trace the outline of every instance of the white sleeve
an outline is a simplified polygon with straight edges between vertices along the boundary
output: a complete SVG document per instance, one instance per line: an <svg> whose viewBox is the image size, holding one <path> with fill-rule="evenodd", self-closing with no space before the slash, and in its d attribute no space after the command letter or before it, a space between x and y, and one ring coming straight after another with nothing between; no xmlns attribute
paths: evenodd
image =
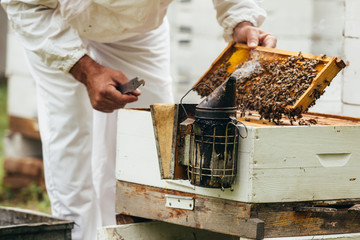
<svg viewBox="0 0 360 240"><path fill-rule="evenodd" d="M255 26L260 26L265 19L266 15L266 11L259 6L259 1L255 0L213 0L214 6L217 12L217 19L219 23L224 29L223 36L226 41L229 42L233 40L232 36L234 27L239 23L245 21L251 22Z"/></svg>
<svg viewBox="0 0 360 240"><path fill-rule="evenodd" d="M49 67L61 70L68 73L72 67L80 58L86 54L86 49L81 40L77 32L62 18L57 6L59 1L55 0L2 0L1 3L7 13L11 25L19 37L24 47L40 56L43 62Z"/></svg>

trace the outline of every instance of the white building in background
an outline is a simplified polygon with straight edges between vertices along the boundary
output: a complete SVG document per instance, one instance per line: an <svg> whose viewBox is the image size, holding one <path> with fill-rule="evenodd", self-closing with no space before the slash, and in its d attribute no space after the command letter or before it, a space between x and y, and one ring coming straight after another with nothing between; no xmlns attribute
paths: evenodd
<svg viewBox="0 0 360 240"><path fill-rule="evenodd" d="M342 105L343 107L341 113L345 115L354 116L360 116L360 55L359 57L360 49L360 14L359 16L360 8L360 1L356 0L345 0L345 17L343 47L343 56L346 61L348 61L349 65L343 73L342 86Z"/></svg>
<svg viewBox="0 0 360 240"><path fill-rule="evenodd" d="M331 85L326 89L326 93L319 99L311 111L360 117L360 58L358 54L360 50L360 14L360 0L265 0L262 6L268 11L268 17L262 28L278 37L278 43L277 48L286 50L340 57L350 65L333 80ZM168 16L171 26L172 56L172 72L174 80L174 90L176 103L183 96L211 65L211 64L227 45L222 38L222 30L216 20L216 13L210 1L198 0L175 0L170 7ZM27 69L22 50L11 29L8 34L7 61L7 75L9 79L9 114L27 118L36 117L36 110L35 89L33 81Z"/></svg>
<svg viewBox="0 0 360 240"><path fill-rule="evenodd" d="M32 119L37 118L36 91L35 86L35 82L30 73L28 67L26 60L24 51L14 32L10 27L7 36L7 47L6 70L6 75L8 79L8 105L7 109L9 115L23 118Z"/></svg>
<svg viewBox="0 0 360 240"><path fill-rule="evenodd" d="M7 19L5 11L0 7L0 83L5 74L5 70L6 52L6 42L7 34L6 36L7 30Z"/></svg>

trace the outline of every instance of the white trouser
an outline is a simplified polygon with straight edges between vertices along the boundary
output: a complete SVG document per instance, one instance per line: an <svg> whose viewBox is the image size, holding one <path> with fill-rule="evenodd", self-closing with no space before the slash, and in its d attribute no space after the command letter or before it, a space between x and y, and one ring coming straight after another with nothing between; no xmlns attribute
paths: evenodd
<svg viewBox="0 0 360 240"><path fill-rule="evenodd" d="M117 112L107 114L92 110L85 87L71 76L58 70L50 69L42 63L40 57L28 51L26 52L31 72L37 83L38 113L43 150L46 185L51 202L53 216L76 221L72 236L74 240L79 239L87 240L96 239L96 229L101 226L115 224L115 172L116 132ZM129 107L148 107L151 103L172 102L171 78L169 71L169 44L168 25L166 21L159 28L148 33L114 43L106 44L91 42L87 43L91 56L102 65L115 69L123 71L129 79L138 76L146 81L145 87L141 87L142 94L137 102L126 106Z"/></svg>

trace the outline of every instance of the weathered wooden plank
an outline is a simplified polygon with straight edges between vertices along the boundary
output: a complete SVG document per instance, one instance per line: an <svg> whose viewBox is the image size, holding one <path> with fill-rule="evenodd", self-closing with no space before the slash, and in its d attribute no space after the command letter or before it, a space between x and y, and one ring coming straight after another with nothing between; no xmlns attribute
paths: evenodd
<svg viewBox="0 0 360 240"><path fill-rule="evenodd" d="M299 212L293 211L271 212L260 212L257 216L265 222L265 237L277 237L302 236L328 234L334 234L355 233L359 232L360 226L360 214L352 214L345 210L339 211L329 213L321 212Z"/></svg>
<svg viewBox="0 0 360 240"><path fill-rule="evenodd" d="M123 224L139 223L142 222L152 221L151 219L147 219L139 217L132 216L121 214L117 214L116 217L116 222L118 225Z"/></svg>
<svg viewBox="0 0 360 240"><path fill-rule="evenodd" d="M261 238L260 235L266 238L300 236L324 235L332 234L358 233L360 228L360 214L357 212L352 212L348 210L359 203L360 199L354 199L331 201L292 202L284 203L256 203L250 204L234 201L202 196L183 192L152 187L120 181L117 182L117 192L116 209L118 213L138 216L151 219L227 234L250 238ZM195 202L195 206L194 210L189 210L165 207L166 194L184 196L194 198Z"/></svg>
<svg viewBox="0 0 360 240"><path fill-rule="evenodd" d="M318 212L329 213L336 212L337 210L336 208L326 207L316 207L310 206L312 207L305 206L307 207L301 207L296 210L298 212Z"/></svg>
<svg viewBox="0 0 360 240"><path fill-rule="evenodd" d="M252 216L256 217L264 221L265 225L265 238L299 236L305 236L353 233L359 233L360 215L358 212L350 212L347 210L356 205L360 202L360 199L349 199L347 200L317 201L301 202L275 203L261 203L253 204L252 209Z"/></svg>
<svg viewBox="0 0 360 240"><path fill-rule="evenodd" d="M44 175L43 170L43 163L41 159L29 157L5 157L3 166L5 171L9 173L15 173L33 177L36 179L39 178L44 178L43 175Z"/></svg>
<svg viewBox="0 0 360 240"><path fill-rule="evenodd" d="M307 112L302 115L310 117L311 116L317 118L315 119L320 119L319 124L322 125L359 125L360 123L360 118L347 116L338 115L330 114L319 113L311 112Z"/></svg>
<svg viewBox="0 0 360 240"><path fill-rule="evenodd" d="M360 214L360 204L355 204L357 205L354 205L347 210L350 212L359 212Z"/></svg>
<svg viewBox="0 0 360 240"><path fill-rule="evenodd" d="M10 173L3 177L3 185L15 190L19 190L20 189L28 186L33 183L38 185L45 189L45 183L43 179L40 179L29 176L18 174L17 174Z"/></svg>
<svg viewBox="0 0 360 240"><path fill-rule="evenodd" d="M22 133L25 136L36 139L40 140L40 134L37 119L31 119L14 116L10 115L9 118L9 128L11 131L18 132Z"/></svg>
<svg viewBox="0 0 360 240"><path fill-rule="evenodd" d="M175 159L173 146L175 145L176 137L176 128L174 132L174 126L177 127L177 114L178 110L176 104L155 104L150 106L152 116L154 132L155 135L161 175L162 178L167 179L174 179L174 163Z"/></svg>
<svg viewBox="0 0 360 240"><path fill-rule="evenodd" d="M179 164L178 159L178 149L180 145L179 131L178 126L180 121L184 120L185 115L182 108L177 104L155 104L150 106L153 125L154 132L156 141L155 140L158 157L160 174L162 179L182 179L186 178L186 171L185 167Z"/></svg>
<svg viewBox="0 0 360 240"><path fill-rule="evenodd" d="M343 209L349 209L360 204L360 199L344 199L342 200L332 200L318 201L320 200L314 201L292 202L288 202L266 203L252 203L252 214L259 212L281 212L285 211L290 212L294 211L297 212L325 212L323 211L313 211L308 207L321 208ZM337 212L333 210L332 212Z"/></svg>
<svg viewBox="0 0 360 240"><path fill-rule="evenodd" d="M197 228L231 235L249 237L249 238L262 239L264 235L264 222L258 219L250 217L250 204L208 197L187 193L146 186L122 181L117 181L116 204L116 209L117 213L136 216ZM166 200L166 194L186 196L194 198L194 210L188 210L176 208L170 208L165 206Z"/></svg>
<svg viewBox="0 0 360 240"><path fill-rule="evenodd" d="M360 118L336 115L317 113L309 112L302 114L302 119L306 125L302 125L303 128L309 125L315 126L326 126L331 125L335 126L346 125L360 125ZM239 117L238 119L246 125L260 127L267 127L290 126L299 126L298 122L291 123L287 117L284 117L281 119L279 124L262 119L260 119L260 115L254 111L250 111L246 117Z"/></svg>
<svg viewBox="0 0 360 240"><path fill-rule="evenodd" d="M3 184L13 189L19 189L28 186L33 183L35 183L45 189L45 183L44 176L43 163L41 159L34 158L28 157L5 157L4 161L4 165L3 167L6 173L3 179Z"/></svg>

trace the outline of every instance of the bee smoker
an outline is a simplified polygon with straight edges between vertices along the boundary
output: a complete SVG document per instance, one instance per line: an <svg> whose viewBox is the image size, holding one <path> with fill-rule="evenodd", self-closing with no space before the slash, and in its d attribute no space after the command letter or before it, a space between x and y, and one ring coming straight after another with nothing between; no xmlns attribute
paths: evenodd
<svg viewBox="0 0 360 240"><path fill-rule="evenodd" d="M185 147L189 152L185 155L189 156L188 167L188 178L193 185L211 188L229 188L234 182L237 171L238 150L240 131L239 123L236 118L236 77L231 77L217 88L205 99L195 107L195 119L191 121L191 126L189 143L189 147ZM188 119L183 122L189 123Z"/></svg>

